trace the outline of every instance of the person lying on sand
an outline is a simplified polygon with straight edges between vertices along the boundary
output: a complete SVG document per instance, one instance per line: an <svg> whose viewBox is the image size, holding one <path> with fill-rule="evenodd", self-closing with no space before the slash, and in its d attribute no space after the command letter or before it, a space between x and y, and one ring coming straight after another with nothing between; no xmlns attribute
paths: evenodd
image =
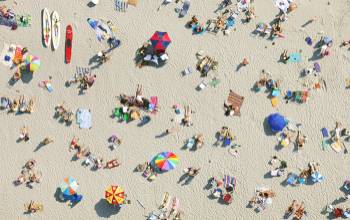
<svg viewBox="0 0 350 220"><path fill-rule="evenodd" d="M137 105L140 106L144 105L143 104L143 90L142 85L138 84L137 86L135 98L137 99L135 100Z"/></svg>
<svg viewBox="0 0 350 220"><path fill-rule="evenodd" d="M10 112L14 112L18 111L19 104L19 100L18 99L14 99L12 103L11 101L9 105L10 107Z"/></svg>
<svg viewBox="0 0 350 220"><path fill-rule="evenodd" d="M199 134L194 136L196 144L196 147L200 149L201 148L203 147L204 143L204 138L203 134Z"/></svg>
<svg viewBox="0 0 350 220"><path fill-rule="evenodd" d="M299 149L303 148L304 144L306 143L307 137L304 135L298 130L297 132L296 143Z"/></svg>
<svg viewBox="0 0 350 220"><path fill-rule="evenodd" d="M289 61L290 56L288 55L288 51L286 50L284 50L280 57L280 58L283 63L287 63L288 59Z"/></svg>
<svg viewBox="0 0 350 220"><path fill-rule="evenodd" d="M43 211L43 205L39 203L37 203L33 201L32 200L29 204L25 204L24 207L26 212L31 213L35 213L39 211Z"/></svg>
<svg viewBox="0 0 350 220"><path fill-rule="evenodd" d="M184 119L183 117L182 122L184 125L189 127L189 126L193 125L191 121L191 115L192 111L190 109L188 105L184 107Z"/></svg>
<svg viewBox="0 0 350 220"><path fill-rule="evenodd" d="M24 167L25 168L29 170L32 170L35 166L37 164L35 160L33 159L28 160L25 164Z"/></svg>
<svg viewBox="0 0 350 220"><path fill-rule="evenodd" d="M194 177L197 175L198 175L199 172L201 168L198 168L190 167L186 169L186 173L189 175L187 176Z"/></svg>
<svg viewBox="0 0 350 220"><path fill-rule="evenodd" d="M50 143L54 142L53 139L52 139L48 137L46 137L41 143L44 145L48 145Z"/></svg>

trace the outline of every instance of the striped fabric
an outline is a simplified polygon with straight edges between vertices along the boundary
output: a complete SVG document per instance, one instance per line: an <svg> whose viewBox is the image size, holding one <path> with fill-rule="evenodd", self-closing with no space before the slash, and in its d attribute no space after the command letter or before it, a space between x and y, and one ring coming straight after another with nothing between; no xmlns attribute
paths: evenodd
<svg viewBox="0 0 350 220"><path fill-rule="evenodd" d="M116 0L115 2L116 10L120 12L126 12L126 11L128 7L128 2L127 2L123 0Z"/></svg>
<svg viewBox="0 0 350 220"><path fill-rule="evenodd" d="M244 99L245 98L237 94L231 90L230 91L227 101L229 105L233 107L237 107L238 109L239 110L235 111L235 115L240 115L240 109L243 103Z"/></svg>

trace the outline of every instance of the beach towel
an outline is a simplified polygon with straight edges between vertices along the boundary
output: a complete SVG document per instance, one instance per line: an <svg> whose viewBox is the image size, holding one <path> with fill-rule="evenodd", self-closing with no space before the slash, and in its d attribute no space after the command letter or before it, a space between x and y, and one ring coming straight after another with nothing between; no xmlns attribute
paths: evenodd
<svg viewBox="0 0 350 220"><path fill-rule="evenodd" d="M16 22L19 27L30 27L31 25L31 23L32 19L30 15L16 15Z"/></svg>
<svg viewBox="0 0 350 220"><path fill-rule="evenodd" d="M80 128L91 128L92 126L92 118L90 110L86 109L78 109L76 114L77 122L78 123Z"/></svg>
<svg viewBox="0 0 350 220"><path fill-rule="evenodd" d="M301 60L301 54L299 53L292 53L289 58L288 61L291 62L300 62Z"/></svg>
<svg viewBox="0 0 350 220"><path fill-rule="evenodd" d="M228 186L233 186L234 190L236 189L236 178L232 176L228 175L224 175L223 182L225 188L230 187Z"/></svg>

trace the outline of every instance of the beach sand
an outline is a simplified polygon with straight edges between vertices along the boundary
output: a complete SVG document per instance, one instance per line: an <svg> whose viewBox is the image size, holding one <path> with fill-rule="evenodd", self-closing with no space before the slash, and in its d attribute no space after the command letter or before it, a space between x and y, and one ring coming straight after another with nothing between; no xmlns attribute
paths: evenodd
<svg viewBox="0 0 350 220"><path fill-rule="evenodd" d="M215 35L207 33L202 36L195 36L184 26L194 13L202 23L216 16L214 12L219 2L215 0L205 1L193 0L187 17L179 18L173 3L157 11L161 1L140 0L136 8L130 5L126 13L115 12L112 0L101 0L98 6L91 8L87 6L88 1L74 0L39 0L31 1L17 0L13 7L14 0L2 2L19 14L31 14L33 26L12 31L6 27L0 26L0 42L14 43L28 47L30 53L41 57L41 67L29 83L19 82L11 87L7 85L13 71L0 64L0 94L15 98L22 94L36 99L35 113L19 115L8 114L3 110L0 115L1 177L0 186L0 219L102 219L108 217L112 219L140 219L159 206L164 192L178 197L186 219L282 219L285 210L293 199L305 202L308 219L318 220L327 218L320 212L329 203L343 195L339 188L348 176L349 155L341 153L337 154L331 150L322 151L320 146L322 138L320 129L324 127L333 128L335 121L342 121L345 127L349 127L348 116L350 102L344 79L349 76L350 54L348 49L338 47L343 40L350 37L350 1L342 0L320 0L297 1L298 7L283 25L286 37L274 42L251 34L258 22L270 22L278 13L272 2L255 0L256 18L247 24L237 23L235 31L224 37L222 33ZM312 91L308 103L299 105L294 103L285 104L281 101L277 108L273 108L266 94L252 92L251 88L260 75L262 69L269 71L274 79L281 79L281 89L302 89L301 83L297 81L302 68L312 67L314 61L309 61L315 49L305 43L305 37L310 36L315 40L321 37L320 31L334 39L331 56L318 60L322 69L322 76L328 84L328 90ZM114 50L110 61L92 72L97 75L97 82L82 96L75 87L66 88L65 83L75 72L77 66L88 66L90 58L107 46L97 41L95 34L86 21L89 17L110 20L117 26L117 36L122 42L121 46ZM117 104L115 97L121 93L133 95L138 84L143 84L145 97L159 96L160 109L148 125L139 128L136 121L125 125L110 117ZM276 138L265 134L263 122L271 112L279 112L296 122L302 124L301 130L309 137L305 149L296 153L292 146L276 151L275 146L277 142ZM284 177L271 179L263 177L271 168L268 162L273 154L288 162L288 171L297 172L311 161L319 162L321 172L326 178L324 183L299 187L283 186ZM161 68L147 67L140 69L134 66L135 51L156 31L167 31L172 41L167 50L170 58L167 64ZM74 135L95 154L103 156L107 160L116 157L123 163L120 167L110 170L91 171L81 165L82 160L72 161L73 152L68 151L70 141ZM180 162L176 169L161 175L152 183L133 171L136 165L150 159L161 151L171 151L178 155ZM194 70L197 62L195 54L200 49L219 62L218 71L209 73L222 81L216 88L208 87L199 93L195 88L201 81L200 74L197 70L188 76L182 76L181 71L190 65ZM224 205L208 198L210 192L204 189L209 177L230 174L237 178L237 189L231 205ZM61 18L61 39L59 49L55 52L43 47L41 40L41 10L46 7L51 11L56 10ZM54 119L54 107L63 101L73 111L79 108L91 108L93 125L92 129L81 129L74 123L68 127ZM55 200L55 191L66 176L73 176L80 184L80 193L85 197L73 209ZM175 115L172 105L177 103L183 106L188 104L194 110L193 119L194 126L181 128L178 133L162 137L157 137L174 124L170 121ZM19 174L24 163L30 158L34 158L43 174L43 181L30 189L23 185L14 186L13 182ZM215 133L224 125L230 127L242 147L238 158L232 157L225 148L212 146L215 141ZM277 192L272 204L262 214L246 207L257 186L267 186ZM112 183L124 188L133 204L125 205L116 215L104 199L104 191ZM223 105L230 89L245 97L240 117L224 117ZM72 23L74 33L71 65L64 64L64 45L65 27ZM204 133L205 147L195 152L181 150L185 140L197 133ZM190 166L201 167L200 174L188 185L177 184L183 169ZM285 64L277 62L284 48L293 53L302 50L302 62ZM28 216L23 214L23 204L32 200L44 203L44 212ZM113 133L122 138L123 142L116 150L110 151L107 140ZM28 126L31 138L28 142L16 143L22 125ZM38 87L39 81L46 80L52 75L53 93ZM47 136L52 137L55 142L36 150L37 145ZM251 63L237 71L237 67L245 56ZM316 16L317 20L302 29L303 23ZM145 205L145 210L138 204L137 199Z"/></svg>

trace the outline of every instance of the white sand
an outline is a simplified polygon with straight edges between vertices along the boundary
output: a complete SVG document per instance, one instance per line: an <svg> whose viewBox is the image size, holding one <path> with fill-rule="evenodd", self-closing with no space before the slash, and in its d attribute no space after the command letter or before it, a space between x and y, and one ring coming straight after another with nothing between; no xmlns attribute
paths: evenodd
<svg viewBox="0 0 350 220"><path fill-rule="evenodd" d="M14 10L18 14L32 14L32 27L12 31L1 25L0 41L20 44L27 47L31 53L41 58L42 66L29 84L19 82L11 88L6 85L13 72L0 64L0 95L35 97L38 104L33 114L16 115L1 112L0 119L1 160L0 203L0 219L100 219L108 214L108 206L104 200L104 190L111 184L117 184L123 187L132 201L132 205L124 206L120 212L110 217L116 219L144 219L144 215L158 207L164 192L178 196L186 219L281 219L286 208L293 199L305 201L308 219L326 219L321 213L324 206L342 195L339 188L348 176L349 155L320 150L321 136L320 129L325 126L331 128L338 119L349 128L348 113L350 104L344 78L349 75L350 55L347 48L339 48L340 42L350 36L350 0L330 0L330 5L324 0L297 1L298 8L284 25L286 38L277 40L275 46L271 41L250 35L259 21L270 22L278 12L271 1L255 1L257 18L247 25L237 24L237 30L228 36L207 34L195 37L184 25L194 13L202 21L215 17L214 11L219 1L205 1L193 0L189 15L180 19L174 11L174 3L157 12L160 1L142 0L136 8L130 6L126 14L114 11L112 0L101 0L98 6L89 9L85 0L40 0L30 1L18 0ZM250 90L263 68L269 70L274 78L281 79L283 89L302 89L301 84L297 82L300 70L313 64L307 61L315 50L304 42L305 37L310 36L319 39L321 29L327 35L332 36L335 42L330 56L320 60L322 74L328 85L328 91L311 92L310 100L303 105L281 103L274 109L264 94L256 94ZM116 24L122 45L113 52L112 60L95 71L98 76L95 85L84 95L78 95L78 90L73 87L67 89L63 84L73 75L76 66L87 66L90 58L107 46L98 42L93 32L86 21L88 17L109 19ZM145 96L159 95L161 110L146 127L140 128L133 122L129 124L120 124L109 116L116 103L115 96L121 93L134 94L138 83L143 84ZM303 151L296 153L291 147L275 152L276 138L264 134L263 123L266 116L275 110L303 125L302 129L309 139ZM298 167L306 167L309 161L314 160L321 164L321 172L327 179L321 184L298 187L285 187L280 184L285 178L263 178L271 167L267 164L271 156L275 154L288 162L289 171L298 172ZM156 30L169 32L172 42L167 51L170 57L168 64L161 68L146 67L138 70L134 65L134 53ZM81 161L71 161L73 153L68 151L69 142L75 134L92 152L107 159L117 156L122 162L122 167L110 170L100 170L95 172L81 166ZM199 49L219 60L218 76L222 81L216 89L209 87L200 93L195 90L201 79L197 71L186 77L181 77L181 71L189 65L195 69L196 59L195 54ZM137 164L150 159L157 153L168 150L175 152L181 161L176 169L158 177L155 182L149 183L138 173L132 173ZM209 192L203 189L209 177L226 173L235 175L239 181L232 205L226 206L208 198ZM59 49L55 53L41 45L41 11L44 7L58 12L61 18L61 40ZM92 109L94 127L90 130L81 130L75 123L68 128L53 118L54 106L62 101L73 110L82 107ZM172 125L170 120L174 115L171 106L176 103L190 105L196 112L193 117L194 126L182 129L177 135L154 138ZM72 176L80 182L80 193L84 195L82 202L72 209L65 204L56 201L54 195L57 187L65 176ZM18 176L23 164L30 158L36 159L43 174L43 181L30 189L23 185L15 187L12 183ZM278 194L270 207L262 213L257 214L246 206L256 186L268 186ZM239 158L233 158L225 148L211 146L215 141L215 133L224 125L230 126L242 146ZM230 88L245 97L241 117L229 118L224 116L222 106ZM64 44L65 26L72 23L74 33L72 63L68 65L64 64ZM197 152L181 151L184 140L199 132L203 132L205 136L205 147ZM177 183L183 169L189 166L199 166L203 169L190 185L182 186ZM296 53L302 48L303 62L296 64L282 64L276 62L284 48ZM23 204L35 200L44 204L44 212L30 216L23 216ZM123 144L112 153L107 146L107 138L114 133L123 139ZM29 127L31 139L28 143L15 143L23 124ZM36 85L46 78L53 76L54 93L50 94ZM55 142L34 152L37 145L46 136L54 137ZM236 72L236 67L242 60L246 56L250 61L249 65ZM316 15L318 20L300 31L301 25ZM137 203L137 199L146 205L145 210ZM9 0L4 3L10 7L14 1Z"/></svg>

